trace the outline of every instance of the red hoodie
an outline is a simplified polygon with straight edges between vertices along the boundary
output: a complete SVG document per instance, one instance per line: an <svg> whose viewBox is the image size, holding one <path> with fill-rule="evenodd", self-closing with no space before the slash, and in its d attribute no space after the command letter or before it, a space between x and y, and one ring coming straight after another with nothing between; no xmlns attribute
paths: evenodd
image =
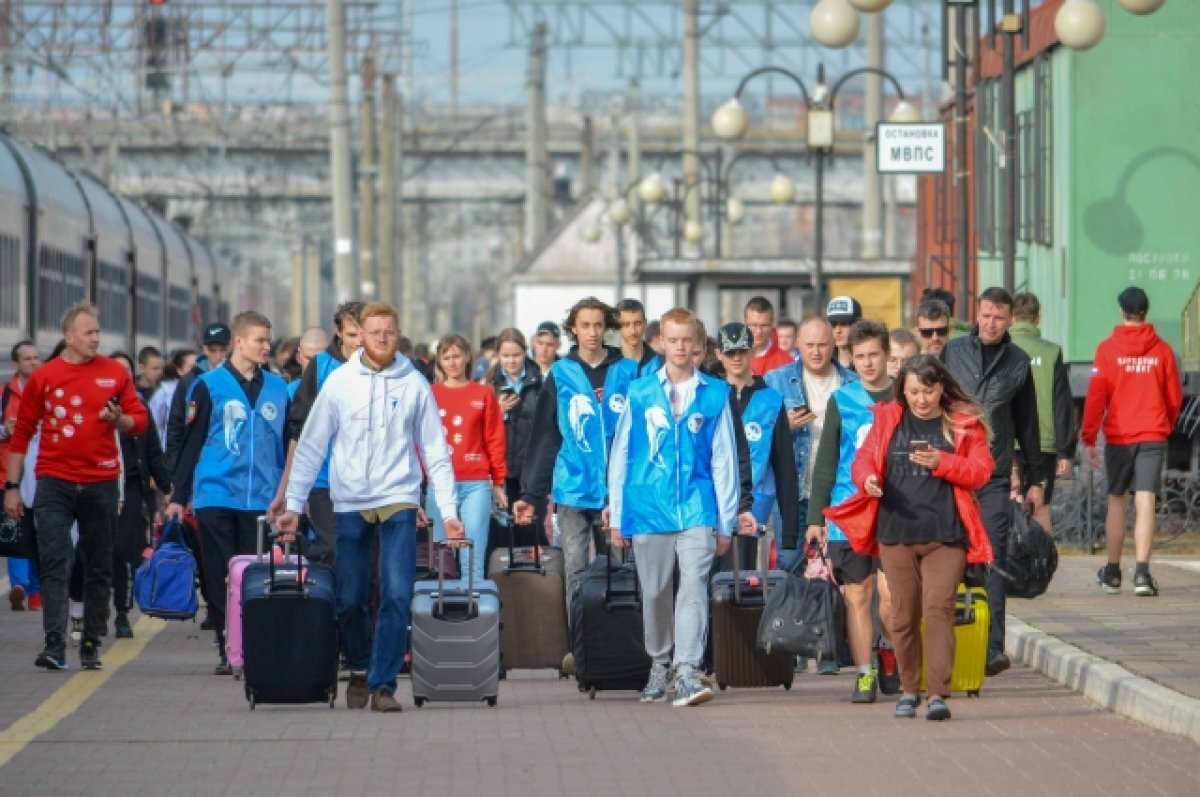
<svg viewBox="0 0 1200 797"><path fill-rule="evenodd" d="M767 347L760 353L752 355L751 366L751 371L754 376L762 376L770 371L793 363L794 361L791 355L778 347L776 330L772 329L769 335L769 341Z"/></svg>
<svg viewBox="0 0 1200 797"><path fill-rule="evenodd" d="M9 450L9 441L11 436L7 427L8 422L15 419L18 413L22 392L21 379L18 374L14 374L3 391L3 408L0 414L0 424L4 424L5 428L0 433L4 437L0 442L0 476L7 480L7 461Z"/></svg>
<svg viewBox="0 0 1200 797"><path fill-rule="evenodd" d="M457 481L489 480L493 485L504 486L506 476L506 433L501 408L490 386L472 382L462 387L450 388L441 383L433 384L432 390L444 428L447 443L451 450L453 469Z"/></svg>
<svg viewBox="0 0 1200 797"><path fill-rule="evenodd" d="M1173 350L1157 334L1152 324L1116 325L1111 337L1100 343L1095 354L1093 370L1084 406L1081 439L1087 447L1095 446L1101 423L1107 441L1121 446L1142 442L1166 441L1182 406L1182 385Z"/></svg>

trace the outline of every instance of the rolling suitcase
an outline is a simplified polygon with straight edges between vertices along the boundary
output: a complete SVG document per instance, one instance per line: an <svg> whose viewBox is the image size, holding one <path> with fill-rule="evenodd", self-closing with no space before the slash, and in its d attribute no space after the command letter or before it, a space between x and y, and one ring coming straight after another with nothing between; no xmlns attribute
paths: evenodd
<svg viewBox="0 0 1200 797"><path fill-rule="evenodd" d="M566 619L563 551L542 546L514 547L513 526L500 520L498 526L508 531L508 545L493 551L488 569L489 577L498 589L502 607L501 642L501 661L504 669L561 669L563 659L569 648Z"/></svg>
<svg viewBox="0 0 1200 797"><path fill-rule="evenodd" d="M985 679L990 619L990 610L985 589L981 587L967 588L960 584L955 605L955 652L951 681L951 692L964 692L970 697L978 697ZM920 689L926 691L926 670L923 663ZM924 636L924 621L922 620L922 636Z"/></svg>
<svg viewBox="0 0 1200 797"><path fill-rule="evenodd" d="M427 701L487 702L488 706L495 706L498 698L500 657L500 600L495 585L489 581L475 582L473 574L474 547L468 539L461 542L470 549L467 580L447 581L440 571L438 582L422 582L415 588L411 614L411 679L414 702L419 708Z"/></svg>
<svg viewBox="0 0 1200 797"><path fill-rule="evenodd" d="M338 639L334 600L334 577L332 568L323 564L301 565L296 558L286 556L277 564L273 555L264 562L251 562L242 572L241 594L244 689L251 709L261 703L295 704L325 701L334 708L338 690Z"/></svg>
<svg viewBox="0 0 1200 797"><path fill-rule="evenodd" d="M645 649L642 620L642 603L635 564L629 560L613 566L611 547L608 554L597 556L584 572L572 599L570 610L572 638L572 650L579 689L594 699L598 690L641 690L647 683L652 662Z"/></svg>
<svg viewBox="0 0 1200 797"><path fill-rule="evenodd" d="M780 587L786 582L787 573L777 570L767 571L759 570L748 572L741 571L739 538L734 538L732 546L732 572L718 572L710 582L711 653L710 657L715 681L721 691L729 687L766 687L781 686L790 690L793 681L795 660L792 655L780 653L767 653L758 649L758 630L766 600L771 590ZM769 545L769 538L759 537L760 546Z"/></svg>
<svg viewBox="0 0 1200 797"><path fill-rule="evenodd" d="M225 620L225 636L226 656L232 668L235 680L241 680L244 667L242 620L242 587L245 569L252 563L263 562L263 541L266 535L266 517L261 515L258 519L258 541L256 554L248 555L236 555L229 560L226 580L227 598ZM294 556L289 558L289 564L295 564L297 560ZM278 556L273 546L272 555L278 563ZM307 566L307 561L300 557L299 561Z"/></svg>

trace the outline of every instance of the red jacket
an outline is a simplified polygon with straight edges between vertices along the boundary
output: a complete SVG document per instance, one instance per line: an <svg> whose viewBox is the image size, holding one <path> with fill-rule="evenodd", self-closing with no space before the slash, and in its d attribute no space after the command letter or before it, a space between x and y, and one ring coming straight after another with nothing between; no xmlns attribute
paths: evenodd
<svg viewBox="0 0 1200 797"><path fill-rule="evenodd" d="M506 476L506 433L501 408L490 386L472 382L460 388L450 388L441 383L433 384L432 390L444 428L447 443L451 451L453 469L457 481L489 480L493 485L504 486Z"/></svg>
<svg viewBox="0 0 1200 797"><path fill-rule="evenodd" d="M955 505L968 537L967 562L983 564L993 561L994 555L974 492L988 482L994 469L994 462L984 427L975 416L963 413L953 413L951 423L954 436L955 453L942 452L939 464L933 474L953 484ZM865 494L863 486L870 475L877 475L880 486L884 485L888 447L905 411L896 401L878 403L872 408L874 422L853 463L851 477L860 490L847 500L824 511L825 517L834 522L844 531L853 549L859 554L879 556L876 529L879 501Z"/></svg>
<svg viewBox="0 0 1200 797"><path fill-rule="evenodd" d="M1085 401L1081 437L1086 446L1094 446L1102 423L1106 441L1119 445L1166 440L1177 419L1182 403L1181 381L1172 348L1157 335L1152 324L1115 326L1112 336L1100 343L1095 354L1093 370Z"/></svg>
<svg viewBox="0 0 1200 797"><path fill-rule="evenodd" d="M775 330L771 329L769 343L762 353L752 355L751 366L751 371L754 376L762 376L767 372L793 363L794 361L791 355L779 348Z"/></svg>
<svg viewBox="0 0 1200 797"><path fill-rule="evenodd" d="M11 420L15 419L18 413L23 389L19 375L14 373L7 386L3 390L2 411L0 415L0 422L4 427L0 432L3 438L0 442L0 476L7 482L7 461L9 450L10 433L7 428L7 423Z"/></svg>

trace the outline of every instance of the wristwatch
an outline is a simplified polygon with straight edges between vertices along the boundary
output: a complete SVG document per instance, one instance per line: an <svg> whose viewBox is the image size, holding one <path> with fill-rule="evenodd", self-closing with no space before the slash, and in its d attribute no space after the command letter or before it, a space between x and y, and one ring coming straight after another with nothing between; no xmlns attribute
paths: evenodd
<svg viewBox="0 0 1200 797"><path fill-rule="evenodd" d="M20 482L5 481L5 491L12 490L20 488Z"/></svg>

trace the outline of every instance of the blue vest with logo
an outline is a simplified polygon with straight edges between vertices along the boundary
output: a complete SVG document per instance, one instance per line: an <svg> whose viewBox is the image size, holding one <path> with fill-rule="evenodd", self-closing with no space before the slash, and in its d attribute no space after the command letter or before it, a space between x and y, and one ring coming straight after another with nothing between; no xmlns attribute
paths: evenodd
<svg viewBox="0 0 1200 797"><path fill-rule="evenodd" d="M694 400L677 421L673 415L665 392L656 375L639 379L630 388L629 399L630 427L621 526L625 536L647 533L675 532L698 527L718 528L719 516L712 470L713 440L717 422L728 405L728 384L700 375Z"/></svg>
<svg viewBox="0 0 1200 797"><path fill-rule="evenodd" d="M656 354L637 369L637 377L643 377L655 373L663 367L663 361L660 355Z"/></svg>
<svg viewBox="0 0 1200 797"><path fill-rule="evenodd" d="M551 371L555 381L558 425L562 438L554 469L552 495L557 504L587 509L601 509L607 504L607 454L620 413L624 408L630 383L636 374L637 363L624 358L608 366L603 389L603 402L599 401L581 365L572 359L562 359L552 364Z"/></svg>
<svg viewBox="0 0 1200 797"><path fill-rule="evenodd" d="M273 374L263 371L264 383L255 406L249 408L247 396L235 376L224 366L200 376L209 393L212 404L206 439L194 477L193 506L198 509L212 507L259 511L265 510L273 498L281 478L285 461L284 439L288 395L286 382Z"/></svg>
<svg viewBox="0 0 1200 797"><path fill-rule="evenodd" d="M775 430L784 399L778 392L770 388L761 388L754 392L742 414L742 424L749 450L752 470L753 494L752 511L759 523L768 523L776 498L776 480L770 460Z"/></svg>
<svg viewBox="0 0 1200 797"><path fill-rule="evenodd" d="M851 479L851 471L854 460L873 423L871 408L875 403L861 382L855 381L843 386L832 394L837 406L841 423L838 466L835 483L831 491L830 506L837 506L852 496L858 490ZM832 541L846 541L846 534L832 522L828 522L828 539Z"/></svg>
<svg viewBox="0 0 1200 797"><path fill-rule="evenodd" d="M323 350L314 357L314 362L316 370L316 381L318 393L323 386L330 374L344 363ZM329 472L330 458L328 450L325 458L314 482L313 489L328 489L330 485L330 477ZM331 442L330 451L332 446Z"/></svg>

